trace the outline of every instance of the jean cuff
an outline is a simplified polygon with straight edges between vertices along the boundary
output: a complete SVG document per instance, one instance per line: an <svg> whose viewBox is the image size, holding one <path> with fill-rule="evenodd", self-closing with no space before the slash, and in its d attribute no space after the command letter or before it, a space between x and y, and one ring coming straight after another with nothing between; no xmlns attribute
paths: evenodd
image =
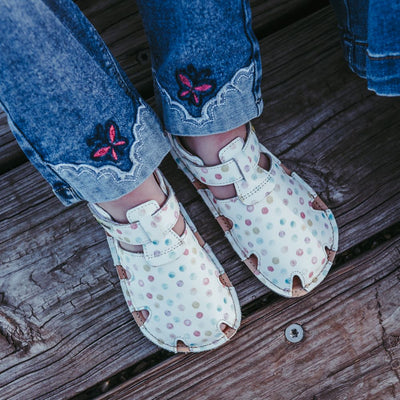
<svg viewBox="0 0 400 400"><path fill-rule="evenodd" d="M153 173L170 150L170 144L163 132L160 124L154 113L146 104L142 103L138 110L135 123L132 129L135 140L130 149L129 156L132 162L132 166L130 170L125 171L112 165L107 164L102 166L94 167L88 164L77 164L63 163L54 165L47 164L60 178L63 185L60 191L53 190L63 204L68 205L81 200L85 200L92 203L106 202L117 199L129 193L136 188Z"/></svg>
<svg viewBox="0 0 400 400"><path fill-rule="evenodd" d="M342 36L342 47L344 52L344 56L351 70L361 77L367 79L368 89L373 91L377 94L383 96L400 96L400 55L395 55L375 54L370 51L366 42L349 37L344 34Z"/></svg>
<svg viewBox="0 0 400 400"><path fill-rule="evenodd" d="M184 106L172 98L165 88L164 89L155 77L156 89L166 130L173 135L186 136L198 136L207 135L225 132L245 124L251 120L257 117L262 113L263 105L261 94L255 87L257 87L259 69L254 60L249 66L239 69L232 78L232 79L223 86L214 97L207 101L202 107L200 116L196 117L191 115Z"/></svg>
<svg viewBox="0 0 400 400"><path fill-rule="evenodd" d="M400 96L400 56L382 56L372 55L368 50L367 53L368 89L372 90L379 95L392 97L396 96Z"/></svg>

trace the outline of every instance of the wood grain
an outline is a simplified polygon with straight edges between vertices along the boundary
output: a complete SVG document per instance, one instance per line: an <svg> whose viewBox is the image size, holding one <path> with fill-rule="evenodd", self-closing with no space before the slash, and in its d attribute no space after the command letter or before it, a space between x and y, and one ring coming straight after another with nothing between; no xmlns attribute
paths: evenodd
<svg viewBox="0 0 400 400"><path fill-rule="evenodd" d="M0 255L0 398L15 399L52 399L69 398L157 352L157 347L143 338L127 310L110 258L102 230L96 224L83 203L66 210L52 194L47 184L30 165L24 164L2 175L0 181ZM400 117L398 100L377 98L365 90L365 82L352 75L342 60L333 13L326 9L261 40L264 70L264 94L267 105L263 117L255 122L261 140L291 167L301 173L333 208L338 218L341 232L341 252L399 220L400 196L398 187L400 168L398 154ZM229 362L240 342L245 366L257 361L267 372L265 378L274 387L283 381L284 369L279 367L278 358L268 358L270 343L277 341L283 326L295 319L306 325L309 332L320 331L326 336L327 325L319 326L340 303L349 300L346 294L331 288L336 278L329 277L320 289L329 292L333 302L328 314L318 314L318 320L309 317L320 309L319 292L296 303L282 301L249 318L243 325L243 335L220 350L227 353L225 365L218 364L214 354L196 357L208 357L228 376L234 365ZM189 184L168 158L162 167L200 231L214 249L238 291L242 306L270 292L244 268L222 235L221 231ZM267 347L257 336L262 332L245 328L254 321L266 324L271 318L276 325L274 336L265 337ZM355 380L352 364L343 363L339 381L344 388L347 377L361 386L360 380ZM353 346L350 333L343 343L336 337L337 352L351 352ZM379 331L375 329L373 335L361 341L367 348L378 347ZM350 270L343 282L357 280L364 267ZM394 383L393 372L379 363L384 379ZM298 369L304 366L292 349L284 366L298 359ZM298 304L305 319L301 321L297 312L286 314ZM365 369L357 369L364 375L375 359L366 358ZM351 319L358 317L349 311L344 317L354 331ZM337 390L332 377L324 390ZM253 353L260 346L266 349L253 361ZM264 387L256 376L254 394ZM237 379L251 379L242 370ZM222 386L228 392L223 376L219 374ZM206 380L199 375L199 385L205 385ZM255 343L255 347L244 345L248 342ZM285 357L281 347L279 357ZM378 350L377 360L383 360ZM182 364L192 360L182 358ZM372 301L366 294L365 301Z"/></svg>
<svg viewBox="0 0 400 400"><path fill-rule="evenodd" d="M260 310L244 320L241 328L230 344L214 351L197 355L176 355L100 397L101 400L112 399L161 399L248 399L299 400L378 399L383 400L398 399L400 395L400 293L399 289L400 271L400 237L362 256L330 274L325 284L301 300L282 299ZM305 336L302 342L293 345L285 339L284 330L292 323L298 323L304 328Z"/></svg>

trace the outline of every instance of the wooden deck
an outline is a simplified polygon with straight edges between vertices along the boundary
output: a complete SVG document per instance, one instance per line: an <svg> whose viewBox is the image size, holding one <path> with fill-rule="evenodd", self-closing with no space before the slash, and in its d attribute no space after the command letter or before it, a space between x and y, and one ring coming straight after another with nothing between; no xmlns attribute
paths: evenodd
<svg viewBox="0 0 400 400"><path fill-rule="evenodd" d="M337 261L325 281L308 296L296 300L281 298L264 287L245 267L232 250L196 193L168 157L161 167L203 236L215 251L236 288L242 305L243 321L238 334L227 344L216 350L200 354L174 355L158 348L141 335L127 309L102 231L83 203L66 209L59 203L42 177L26 160L9 131L4 114L0 114L0 232L0 399L28 400L33 399L253 399L291 400L400 399L400 99L381 98L366 90L366 83L350 72L342 57L334 15L326 2L303 1L253 0L254 27L262 49L264 113L255 123L261 141L316 189L335 213L340 228L340 247ZM78 0L78 4L100 32L131 79L149 102L153 104L148 49L135 4L128 0ZM306 338L298 345L285 340L284 329L293 322L302 324Z"/></svg>

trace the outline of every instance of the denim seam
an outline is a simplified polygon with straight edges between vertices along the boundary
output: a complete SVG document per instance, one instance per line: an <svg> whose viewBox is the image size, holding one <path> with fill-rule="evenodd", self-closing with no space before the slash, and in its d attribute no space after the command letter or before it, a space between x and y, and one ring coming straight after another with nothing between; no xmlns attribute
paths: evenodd
<svg viewBox="0 0 400 400"><path fill-rule="evenodd" d="M347 41L348 42L352 45L366 47L368 47L368 41L361 41L353 37L348 37L347 32L342 30L343 40ZM367 57L371 60L379 60L400 59L400 55L377 56L370 55L368 51L366 51L366 53Z"/></svg>
<svg viewBox="0 0 400 400"><path fill-rule="evenodd" d="M69 193L70 197L74 200L78 201L82 201L83 199L71 186L67 185L59 189L54 189L53 187L53 191L57 196L64 204L69 205L73 204L76 201L71 201L70 199L66 199L64 193L67 192Z"/></svg>
<svg viewBox="0 0 400 400"><path fill-rule="evenodd" d="M260 91L262 89L256 87L261 80L260 72L261 66L256 64L262 64L256 60L256 47L255 43L258 43L252 28L248 29L251 22L251 13L249 16L249 5L247 0L242 0L242 7L243 13L245 17L244 30L252 49L251 62L254 62L255 67L253 77L253 92L254 100L258 110L259 115L262 111L260 108L262 107L261 102L262 104L262 99Z"/></svg>
<svg viewBox="0 0 400 400"><path fill-rule="evenodd" d="M343 0L344 5L346 10L346 16L347 28L350 32L352 30L351 27L350 11L347 0Z"/></svg>
<svg viewBox="0 0 400 400"><path fill-rule="evenodd" d="M61 193L64 191L68 191L73 198L80 200L82 199L77 191L63 179L59 175L53 168L44 161L40 154L36 151L35 147L31 144L28 138L18 126L12 117L8 109L4 103L0 101L0 105L6 114L11 123L20 134L30 147L30 151L32 151L38 159L38 160L32 160L32 163L35 164L35 161L37 162L41 161L40 164L43 168L47 169L47 171L61 182L63 186L59 189L54 189L53 185L51 185L54 193ZM66 204L70 204L69 200L65 199L64 200L64 196L57 196Z"/></svg>
<svg viewBox="0 0 400 400"><path fill-rule="evenodd" d="M90 27L90 35L91 39L96 41L96 44L100 47L103 58L106 64L110 69L110 71L115 79L117 80L126 93L131 97L132 95L131 91L128 85L125 80L120 73L117 65L116 65L114 57L112 56L102 38L93 25L85 16ZM67 31L71 32L71 28L58 18L56 19L64 26ZM82 45L72 32L72 36L81 47ZM53 11L44 3L51 13ZM73 5L79 9L79 7L75 4ZM86 53L91 54L87 50ZM86 33L89 35L89 32ZM97 64L97 61L94 63Z"/></svg>
<svg viewBox="0 0 400 400"><path fill-rule="evenodd" d="M114 57L109 50L102 39L100 35L99 36L96 31L96 36L98 36L98 40L99 44L103 50L104 51L105 51L112 65L110 66L113 68L114 74L115 77L124 89L127 95L132 98L136 94L132 93L132 92L128 84L125 79L122 75Z"/></svg>
<svg viewBox="0 0 400 400"><path fill-rule="evenodd" d="M369 42L358 39L354 36L354 34L343 28L339 26L339 29L341 32L343 40L347 40L345 41L350 42L353 44L363 46L368 46L368 43Z"/></svg>
<svg viewBox="0 0 400 400"><path fill-rule="evenodd" d="M374 56L369 55L367 51L367 57L371 60L375 61L384 60L395 60L400 59L400 55L392 56L384 56L380 57Z"/></svg>

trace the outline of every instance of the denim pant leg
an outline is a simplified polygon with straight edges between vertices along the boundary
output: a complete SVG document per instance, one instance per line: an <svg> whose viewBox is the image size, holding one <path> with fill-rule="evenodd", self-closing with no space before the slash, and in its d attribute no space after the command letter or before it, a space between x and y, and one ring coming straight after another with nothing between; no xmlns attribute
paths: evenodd
<svg viewBox="0 0 400 400"><path fill-rule="evenodd" d="M27 156L52 186L54 191L63 203L67 205L83 199L92 202L108 201L122 196L135 188L152 173L169 150L169 144L164 135L157 117L139 96L95 30L72 0L53 1L49 0L0 0L0 104L7 114L10 126L19 143Z"/></svg>
<svg viewBox="0 0 400 400"><path fill-rule="evenodd" d="M263 106L261 95L261 65L259 47L251 27L250 7L247 0L192 0L188 1L164 0L137 0L151 48L154 81L157 100L165 127L171 134L191 136L212 134L226 131L237 127L260 115Z"/></svg>
<svg viewBox="0 0 400 400"><path fill-rule="evenodd" d="M349 64L350 68L360 76L367 79L369 89L380 95L389 96L400 96L400 2L396 0L330 0L337 16L345 58Z"/></svg>

